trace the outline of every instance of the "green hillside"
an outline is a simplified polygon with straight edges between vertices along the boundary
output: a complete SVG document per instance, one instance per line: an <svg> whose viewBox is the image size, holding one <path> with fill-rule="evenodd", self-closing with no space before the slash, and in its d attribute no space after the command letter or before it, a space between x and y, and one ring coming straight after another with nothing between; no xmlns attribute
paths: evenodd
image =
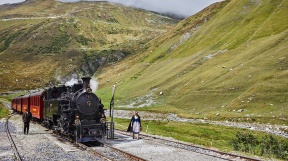
<svg viewBox="0 0 288 161"><path fill-rule="evenodd" d="M52 0L30 0L19 4L5 5L0 5L0 92L12 90L42 88L46 86L51 82L55 84L62 83L70 79L72 74L76 74L80 77L83 76L92 75L98 68L122 59L129 55L138 53L148 48L144 45L149 41L165 32L178 23L179 21L162 15L113 3L103 2L91 2L63 3Z"/></svg>
<svg viewBox="0 0 288 161"><path fill-rule="evenodd" d="M208 7L195 15L184 20L168 32L145 45L149 48L139 55L134 55L115 65L98 71L96 75L100 83L98 94L104 100L109 100L111 93L111 86L116 84L117 88L116 97L116 108L158 111L177 114L182 117L218 120L243 121L286 124L288 116L288 41L288 0L228 0Z"/></svg>

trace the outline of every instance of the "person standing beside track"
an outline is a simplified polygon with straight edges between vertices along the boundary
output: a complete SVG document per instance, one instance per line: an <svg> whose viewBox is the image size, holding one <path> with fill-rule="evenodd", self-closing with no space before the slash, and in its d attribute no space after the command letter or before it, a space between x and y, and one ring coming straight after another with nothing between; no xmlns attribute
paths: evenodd
<svg viewBox="0 0 288 161"><path fill-rule="evenodd" d="M139 133L140 133L142 129L140 116L139 116L137 111L135 111L134 114L131 119L127 130L128 132L131 131L133 132L133 140L134 138L138 140L139 140Z"/></svg>
<svg viewBox="0 0 288 161"><path fill-rule="evenodd" d="M29 126L32 116L31 112L28 110L28 109L27 107L22 117L22 120L24 124L24 134L27 134L28 136L29 130Z"/></svg>
<svg viewBox="0 0 288 161"><path fill-rule="evenodd" d="M81 139L80 132L80 128L81 122L78 115L77 115L75 120L76 132L76 142L78 142L78 137L80 137Z"/></svg>

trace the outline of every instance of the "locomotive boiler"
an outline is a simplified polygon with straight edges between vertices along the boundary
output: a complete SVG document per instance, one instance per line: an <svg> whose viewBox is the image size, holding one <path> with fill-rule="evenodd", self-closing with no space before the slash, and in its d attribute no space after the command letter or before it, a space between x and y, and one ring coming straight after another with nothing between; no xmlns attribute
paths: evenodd
<svg viewBox="0 0 288 161"><path fill-rule="evenodd" d="M44 106L44 119L43 123L47 126L54 129L75 137L78 142L82 142L95 141L101 139L105 137L105 123L101 122L105 117L103 106L99 98L94 94L90 88L90 76L82 78L83 83L80 82L71 86L61 86L53 87L45 89ZM77 121L79 124L74 123L77 116Z"/></svg>

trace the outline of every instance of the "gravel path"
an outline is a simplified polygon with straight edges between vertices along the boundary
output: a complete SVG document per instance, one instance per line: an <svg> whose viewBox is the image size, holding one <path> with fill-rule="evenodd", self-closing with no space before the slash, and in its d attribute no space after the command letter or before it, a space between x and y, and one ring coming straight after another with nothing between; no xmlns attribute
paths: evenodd
<svg viewBox="0 0 288 161"><path fill-rule="evenodd" d="M0 138L1 142L0 147L0 160L3 161L13 161L14 159L14 154L10 143L5 132L0 132ZM1 130L2 128L2 123L4 128L4 125L1 120L0 125Z"/></svg>
<svg viewBox="0 0 288 161"><path fill-rule="evenodd" d="M115 134L115 140L107 140L106 143L114 147L140 157L149 161L170 161L174 160L185 161L222 161L226 159L223 159L194 152L188 151L183 149L172 147L168 145L160 143L156 141L152 138L147 139L147 138L138 140L134 139L130 136L123 135L119 134Z"/></svg>
<svg viewBox="0 0 288 161"><path fill-rule="evenodd" d="M56 138L52 132L38 124L31 123L30 126L29 135L23 135L23 124L21 120L21 115L15 115L10 120L9 127L20 154L24 161L28 160L35 161L57 160L62 161L79 160L77 161L104 160L87 151L75 148L73 144L62 141ZM106 140L107 143L114 147L148 160L166 161L167 160L200 161L205 160L210 161L215 161L226 160L219 158L201 154L170 146L156 141L153 138L136 140L129 136L119 134L115 133L116 140ZM184 119L180 118L173 114L158 114L140 111L140 115L143 120L164 120L186 122L201 122L215 124L219 124L227 126L236 126L242 128L248 128L256 130L260 130L264 128L267 131L279 133L279 127L261 125L257 126L252 126L247 124L223 122L216 122L205 120ZM9 161L14 160L12 148L7 138L5 131L5 118L0 121L0 137L1 141L0 148L0 160ZM130 119L132 112L128 111L116 110L113 115L117 117ZM64 146L58 143L62 142L68 149L63 148ZM96 149L102 147L94 147Z"/></svg>
<svg viewBox="0 0 288 161"><path fill-rule="evenodd" d="M30 129L28 135L24 135L22 129L23 127L20 115L16 115L9 119L10 123L9 128L18 150L24 161L48 161L46 160L53 161L69 161L73 160L82 161L88 161L103 160L85 150L81 150L74 147L74 145L68 142L64 143L60 140L55 139L56 138L53 133L45 128L38 124L30 123ZM4 123L5 125L5 118L0 121L0 136L1 140L0 151L0 161L4 160L6 161L13 160L13 152L9 142L6 135L5 130ZM63 149L58 142L62 142L64 146L73 148L73 150ZM52 137L54 140L51 140Z"/></svg>
<svg viewBox="0 0 288 161"><path fill-rule="evenodd" d="M11 117L10 121L9 128L12 134L14 140L17 146L19 153L24 161L45 161L49 160L58 161L69 161L73 160L82 161L103 160L94 155L87 151L78 149L76 148L72 151L63 149L63 147L56 143L60 139L55 139L54 134L50 131L38 124L31 123L30 126L29 135L24 135L22 129L23 127L20 114L15 116ZM122 135L116 133L115 135L117 139L113 140L107 140L107 142L114 147L118 148L145 159L150 160L164 161L169 160L181 160L185 161L187 160L198 161L202 160L213 161L221 161L225 159L222 159L213 157L173 147L153 141L153 138L149 139L143 139L137 140L133 139L129 136ZM5 122L5 118L0 121L0 136L1 140L0 151L0 160L10 161L14 160L13 156L13 152L9 142L6 135L4 126ZM62 143L67 146L74 147L74 145L70 143ZM96 149L101 147L93 147Z"/></svg>

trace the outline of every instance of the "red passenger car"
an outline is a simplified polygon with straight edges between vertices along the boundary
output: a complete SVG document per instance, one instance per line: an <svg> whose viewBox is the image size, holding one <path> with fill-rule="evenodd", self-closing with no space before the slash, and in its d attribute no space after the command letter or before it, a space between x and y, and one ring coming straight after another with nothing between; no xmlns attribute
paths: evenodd
<svg viewBox="0 0 288 161"><path fill-rule="evenodd" d="M22 110L21 108L22 112L23 114L26 110L27 108L29 111L30 101L30 95L26 95L22 96Z"/></svg>
<svg viewBox="0 0 288 161"><path fill-rule="evenodd" d="M42 91L40 92L34 93L30 95L30 112L32 113L32 117L35 118L42 120L43 120L44 105L44 101L43 99L46 93L47 92Z"/></svg>
<svg viewBox="0 0 288 161"><path fill-rule="evenodd" d="M21 112L22 110L21 111L22 106L22 102L21 97L23 96L20 96L16 98L16 110L17 112Z"/></svg>
<svg viewBox="0 0 288 161"><path fill-rule="evenodd" d="M13 98L11 102L11 106L12 110L16 111L17 104L16 103L16 98Z"/></svg>

